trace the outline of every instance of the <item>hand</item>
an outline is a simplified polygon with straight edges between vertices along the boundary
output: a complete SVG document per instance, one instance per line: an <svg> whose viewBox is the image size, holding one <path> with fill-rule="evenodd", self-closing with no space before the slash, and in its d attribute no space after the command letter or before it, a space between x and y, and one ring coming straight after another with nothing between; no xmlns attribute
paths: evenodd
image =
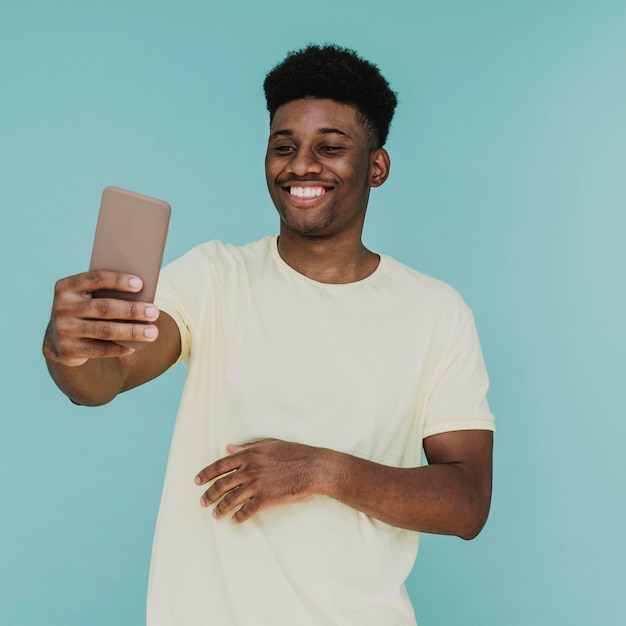
<svg viewBox="0 0 626 626"><path fill-rule="evenodd" d="M56 284L51 319L44 342L43 352L46 359L73 367L83 365L88 359L95 358L125 356L132 353L134 349L114 343L118 341L129 341L150 342L155 340L158 334L157 326L148 323L153 322L159 317L159 310L155 305L110 298L93 298L92 293L97 290L106 289L128 292L140 292L143 283L138 277L120 272L106 271L90 271L59 280Z"/></svg>
<svg viewBox="0 0 626 626"><path fill-rule="evenodd" d="M222 458L203 469L195 478L196 485L203 485L215 480L201 498L201 505L207 507L219 501L213 512L213 516L218 519L238 508L231 520L236 523L243 522L262 510L281 505L307 500L319 492L321 449L308 446L271 439L267 439L239 446L233 445L226 446L230 456Z"/></svg>

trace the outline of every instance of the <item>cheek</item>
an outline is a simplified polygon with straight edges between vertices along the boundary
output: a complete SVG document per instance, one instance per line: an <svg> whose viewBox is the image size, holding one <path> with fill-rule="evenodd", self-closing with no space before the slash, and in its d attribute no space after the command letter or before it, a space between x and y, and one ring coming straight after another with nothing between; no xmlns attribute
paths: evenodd
<svg viewBox="0 0 626 626"><path fill-rule="evenodd" d="M278 176L282 170L281 164L269 158L266 158L265 163L265 171L266 179L269 183L275 181Z"/></svg>
<svg viewBox="0 0 626 626"><path fill-rule="evenodd" d="M337 169L337 174L341 176L345 181L349 181L359 187L365 185L369 186L370 176L370 165L369 156L362 155L358 158L348 161L339 165Z"/></svg>
<svg viewBox="0 0 626 626"><path fill-rule="evenodd" d="M353 187L357 189L369 189L370 185L370 174L369 169L362 165L356 170L352 170L351 175L349 179Z"/></svg>

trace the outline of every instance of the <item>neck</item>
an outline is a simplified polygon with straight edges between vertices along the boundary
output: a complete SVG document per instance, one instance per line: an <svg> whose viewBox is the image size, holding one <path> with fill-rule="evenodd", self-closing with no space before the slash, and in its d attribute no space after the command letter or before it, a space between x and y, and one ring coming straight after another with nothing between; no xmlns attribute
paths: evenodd
<svg viewBox="0 0 626 626"><path fill-rule="evenodd" d="M331 237L315 237L299 235L281 228L281 233L278 240L278 251L282 259L291 267L298 272L317 282L333 284L341 284L355 282L366 278L376 270L380 261L380 257L366 248L360 239L349 241L341 240Z"/></svg>

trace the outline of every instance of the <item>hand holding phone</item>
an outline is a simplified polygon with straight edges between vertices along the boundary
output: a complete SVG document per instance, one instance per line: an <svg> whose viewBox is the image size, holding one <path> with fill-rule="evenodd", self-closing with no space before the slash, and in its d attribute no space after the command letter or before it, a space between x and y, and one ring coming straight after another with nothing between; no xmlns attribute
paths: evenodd
<svg viewBox="0 0 626 626"><path fill-rule="evenodd" d="M90 359L129 355L129 347L136 350L157 339L158 329L155 324L159 316L158 308L152 304L161 263L170 210L168 203L117 188L109 187L104 190L89 271L61 279L56 283L51 319L45 335L43 350L48 361L72 367L80 366Z"/></svg>
<svg viewBox="0 0 626 626"><path fill-rule="evenodd" d="M153 303L142 303L116 298L108 299L91 297L95 290L105 288L112 291L138 292L144 287L140 278L130 274L105 270L81 273L61 279L56 283L51 318L45 336L43 350L48 361L72 367L80 366L90 359L124 356L129 354L129 346L135 350L158 337L158 329L155 324L159 316L158 308Z"/></svg>

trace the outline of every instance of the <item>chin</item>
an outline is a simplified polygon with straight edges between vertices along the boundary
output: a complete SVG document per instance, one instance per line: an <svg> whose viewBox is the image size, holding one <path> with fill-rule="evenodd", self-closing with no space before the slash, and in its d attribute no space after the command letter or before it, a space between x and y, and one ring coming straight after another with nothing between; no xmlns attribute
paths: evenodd
<svg viewBox="0 0 626 626"><path fill-rule="evenodd" d="M329 233L326 232L328 224L308 224L304 225L300 224L294 224L284 221L282 222L287 230L299 235L306 236L324 235Z"/></svg>
<svg viewBox="0 0 626 626"><path fill-rule="evenodd" d="M320 216L320 218L316 220L304 220L292 219L292 216L286 215L281 213L281 221L283 226L290 231L302 235L316 235L327 234L327 231L334 221L334 217L331 215Z"/></svg>

